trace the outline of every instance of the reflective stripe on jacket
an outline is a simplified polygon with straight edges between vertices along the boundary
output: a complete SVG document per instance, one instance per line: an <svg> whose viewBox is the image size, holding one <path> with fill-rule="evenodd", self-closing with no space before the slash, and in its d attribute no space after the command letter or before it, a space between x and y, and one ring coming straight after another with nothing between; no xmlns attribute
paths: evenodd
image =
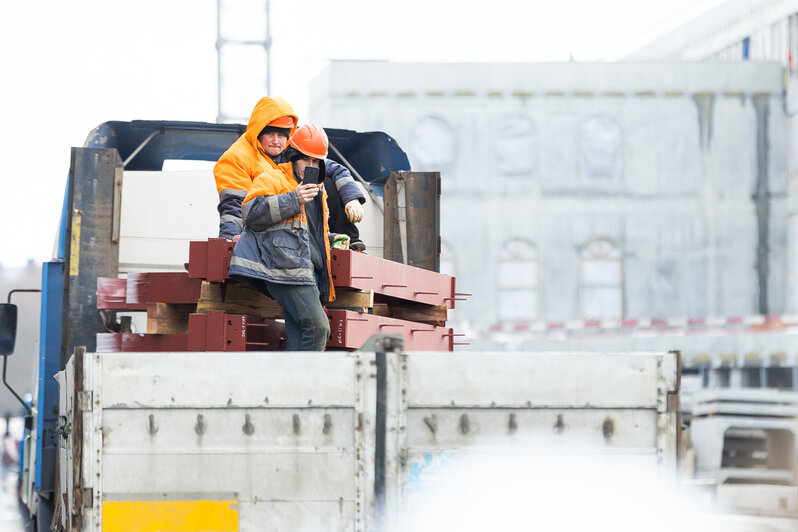
<svg viewBox="0 0 798 532"><path fill-rule="evenodd" d="M341 200L343 207L349 202L356 199L362 204L365 203L365 198L360 188L351 174L348 169L344 166L331 160L325 160L325 173L327 177L330 177L335 185Z"/></svg>
<svg viewBox="0 0 798 532"><path fill-rule="evenodd" d="M286 100L278 97L264 97L258 102L253 110L245 133L235 141L220 158L214 168L214 174L219 200L218 209L220 216L220 226L219 237L230 238L241 233L243 224L241 214L241 204L255 177L266 171L277 168L277 164L266 154L258 139L258 135L268 123L282 116L291 116L297 122L297 116Z"/></svg>

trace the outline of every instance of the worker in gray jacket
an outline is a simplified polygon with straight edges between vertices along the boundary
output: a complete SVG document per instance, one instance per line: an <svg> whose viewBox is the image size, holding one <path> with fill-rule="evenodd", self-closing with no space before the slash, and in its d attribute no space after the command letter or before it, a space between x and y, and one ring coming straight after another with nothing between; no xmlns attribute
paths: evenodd
<svg viewBox="0 0 798 532"><path fill-rule="evenodd" d="M307 124L298 129L289 141L290 146L285 153L286 162L264 171L255 178L242 204L243 231L233 251L228 273L231 278L245 282L274 299L283 308L287 337L286 349L290 351L323 351L330 332L329 321L322 305L335 299L330 260L330 245L340 236L329 232L326 194L322 185L316 181L309 182L304 179L306 167L318 167L327 155L328 142L324 130L314 124ZM348 246L348 236L342 235L342 246Z"/></svg>

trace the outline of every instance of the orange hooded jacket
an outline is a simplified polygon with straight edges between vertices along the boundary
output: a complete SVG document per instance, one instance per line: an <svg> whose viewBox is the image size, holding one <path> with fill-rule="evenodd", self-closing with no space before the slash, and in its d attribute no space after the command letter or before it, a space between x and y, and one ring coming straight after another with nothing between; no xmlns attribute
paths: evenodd
<svg viewBox="0 0 798 532"><path fill-rule="evenodd" d="M241 233L243 224L241 217L241 204L256 177L267 170L277 169L277 164L266 154L257 136L273 120L285 116L293 117L295 124L290 133L295 131L298 118L290 105L285 99L278 97L265 97L260 99L253 110L245 133L235 141L219 159L214 168L214 174L219 200L220 228L219 237L230 238Z"/></svg>

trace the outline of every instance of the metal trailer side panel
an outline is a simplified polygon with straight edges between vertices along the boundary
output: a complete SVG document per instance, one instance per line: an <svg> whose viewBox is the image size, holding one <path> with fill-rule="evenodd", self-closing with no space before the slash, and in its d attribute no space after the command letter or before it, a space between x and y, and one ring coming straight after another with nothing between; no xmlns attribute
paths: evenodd
<svg viewBox="0 0 798 532"><path fill-rule="evenodd" d="M486 352L482 353L428 353L414 357L407 367L409 391L408 406L450 406L453 400L458 406L481 408L496 405L528 408L551 407L659 408L661 387L675 388L674 377L670 377L670 385L663 381L660 358L666 354L622 353L558 353Z"/></svg>
<svg viewBox="0 0 798 532"><path fill-rule="evenodd" d="M363 464L364 457L373 454L373 437L370 433L374 397L373 354L363 353L118 353L86 354L84 389L91 394L90 410L84 414L83 478L90 481L82 488L93 495L91 507L83 508L84 530L121 530L123 519L161 516L169 509L188 515L192 512L225 517L207 525L210 530L334 530L364 532L372 518L373 476Z"/></svg>
<svg viewBox="0 0 798 532"><path fill-rule="evenodd" d="M607 472L616 468L639 472L674 471L678 440L678 408L672 408L679 384L679 353L501 353L438 353L387 354L385 494L384 514L387 526L399 526L418 501L448 496L436 489L452 490L451 480L466 482L464 494L485 485L503 486L510 480L527 482L537 466L565 458Z"/></svg>
<svg viewBox="0 0 798 532"><path fill-rule="evenodd" d="M228 352L214 353L125 353L105 353L102 358L102 382L106 383L102 404L102 408L178 408L182 406L212 408L261 408L351 405L356 386L353 377L358 360L355 356L341 353L310 354L304 353L269 353L265 352L239 353Z"/></svg>

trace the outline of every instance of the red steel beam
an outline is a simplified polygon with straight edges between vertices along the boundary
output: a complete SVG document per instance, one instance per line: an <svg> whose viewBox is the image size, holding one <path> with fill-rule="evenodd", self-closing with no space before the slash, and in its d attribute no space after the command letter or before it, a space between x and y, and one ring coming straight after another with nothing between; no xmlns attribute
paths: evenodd
<svg viewBox="0 0 798 532"><path fill-rule="evenodd" d="M148 303L194 304L199 300L202 281L198 279L190 279L185 272L152 272L148 273L129 273L127 279L111 278L97 278L97 310L120 310L141 311L146 309Z"/></svg>
<svg viewBox="0 0 798 532"><path fill-rule="evenodd" d="M97 280L97 306L98 310L126 310L133 311L146 310L146 303L127 303L126 295L127 293L127 280L118 278L109 278L99 277Z"/></svg>
<svg viewBox="0 0 798 532"><path fill-rule="evenodd" d="M202 279L212 282L222 282L226 279L233 251L234 243L226 239L220 238L210 238L206 241L190 241L188 277L195 279Z"/></svg>
<svg viewBox="0 0 798 532"><path fill-rule="evenodd" d="M327 348L338 348L359 349L373 334L384 333L402 334L405 342L404 349L408 351L453 351L453 329L445 327L438 327L418 322L414 322L341 309L326 310L331 326L331 337L327 343Z"/></svg>
<svg viewBox="0 0 798 532"><path fill-rule="evenodd" d="M331 250L331 261L334 286L353 288L363 290L372 290L376 293L401 299L435 305L444 305L452 309L455 305L455 278L447 275L347 250Z"/></svg>
<svg viewBox="0 0 798 532"><path fill-rule="evenodd" d="M210 311L206 314L189 314L188 345L188 350L193 351L270 351L285 350L285 325L281 322L243 315L233 314L227 314L222 311Z"/></svg>
<svg viewBox="0 0 798 532"><path fill-rule="evenodd" d="M191 279L186 272L150 272L148 273L129 273L127 280L127 294L126 299L128 304L144 304L146 309L146 303L162 303L185 304L197 303L199 299L202 281L198 279Z"/></svg>
<svg viewBox="0 0 798 532"><path fill-rule="evenodd" d="M99 333L96 335L97 345L97 352L131 352L188 351L187 343L188 336L181 334L151 334L129 333Z"/></svg>

